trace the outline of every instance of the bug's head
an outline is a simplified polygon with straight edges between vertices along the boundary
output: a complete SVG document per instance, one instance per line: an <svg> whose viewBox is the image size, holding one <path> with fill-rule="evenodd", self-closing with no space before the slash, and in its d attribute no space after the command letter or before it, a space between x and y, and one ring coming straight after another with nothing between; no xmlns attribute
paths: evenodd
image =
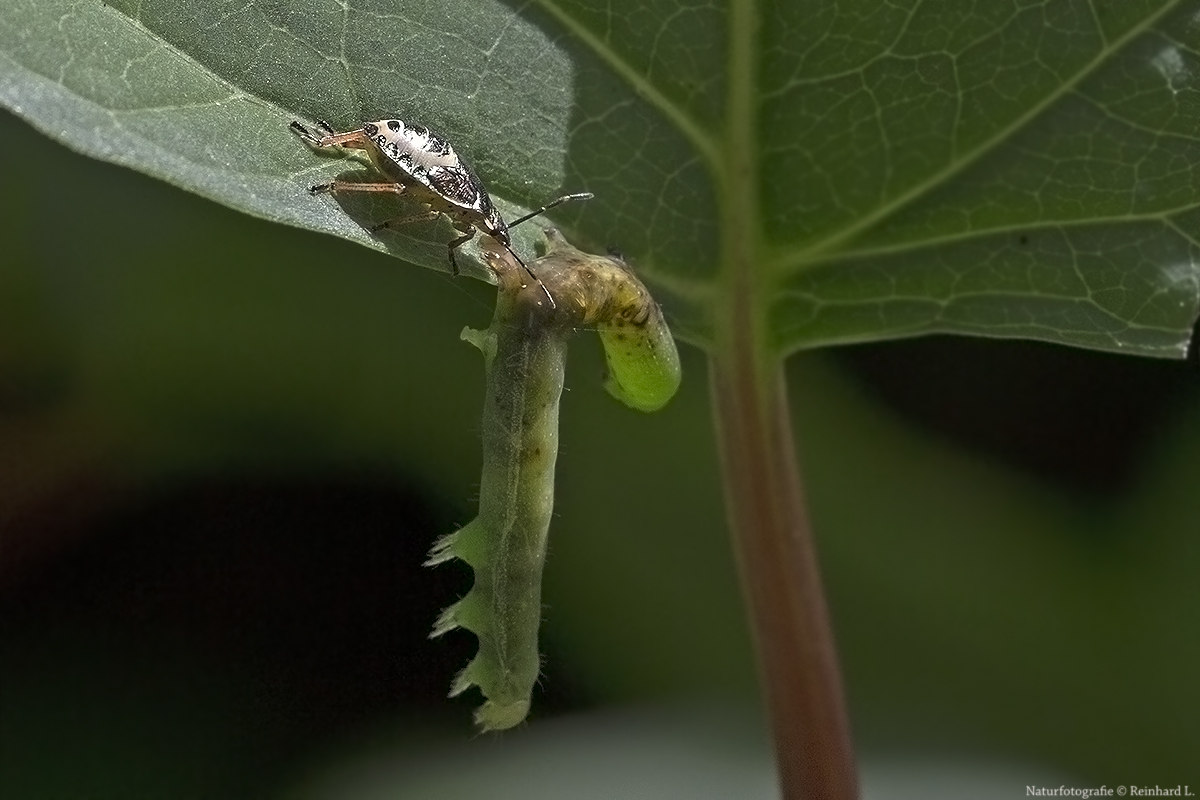
<svg viewBox="0 0 1200 800"><path fill-rule="evenodd" d="M508 225L504 220L497 209L492 205L487 211L483 218L483 231L500 242L506 247L510 247L511 242Z"/></svg>

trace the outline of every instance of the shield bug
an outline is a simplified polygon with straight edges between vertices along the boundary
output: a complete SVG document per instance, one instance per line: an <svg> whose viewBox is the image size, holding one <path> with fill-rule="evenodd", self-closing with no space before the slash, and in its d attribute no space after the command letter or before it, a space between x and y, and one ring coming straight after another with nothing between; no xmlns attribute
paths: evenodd
<svg viewBox="0 0 1200 800"><path fill-rule="evenodd" d="M477 230L495 238L542 288L554 308L553 298L537 276L512 249L509 229L566 202L594 197L590 192L565 195L510 223L503 219L477 175L456 153L448 141L423 126L396 119L385 119L366 123L359 129L338 133L325 121L318 124L328 135L318 136L295 120L290 127L311 146L321 148L336 146L364 151L378 172L387 179L382 182L355 182L338 180L309 188L312 194L355 192L373 192L405 194L429 206L430 210L420 214L389 220L373 227L372 231L435 218L444 212L462 235L448 243L448 255L453 274L459 274L454 251L473 238Z"/></svg>

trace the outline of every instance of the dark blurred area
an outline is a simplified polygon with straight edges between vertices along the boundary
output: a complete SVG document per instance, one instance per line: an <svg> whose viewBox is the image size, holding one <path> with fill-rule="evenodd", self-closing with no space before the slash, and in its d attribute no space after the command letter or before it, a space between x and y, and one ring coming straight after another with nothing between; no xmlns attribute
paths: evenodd
<svg viewBox="0 0 1200 800"><path fill-rule="evenodd" d="M473 698L445 699L451 678L475 650L469 634L426 639L436 613L470 586L468 569L420 567L434 538L470 520L477 483L482 360L456 337L462 325L487 326L491 288L418 269L347 243L253 220L124 169L83 159L3 115L0 139L13 154L0 216L8 238L0 281L0 797L267 797L320 761L372 741L466 741ZM841 349L790 364L803 455L859 737L871 748L951 747L1037 759L1084 774L1166 781L1200 741L1194 673L1200 613L1195 591L1136 549L1148 540L1181 569L1197 548L1193 516L1152 525L1119 505L1137 506L1163 452L1196 418L1197 362L1156 362L1026 343L936 338ZM600 705L682 694L754 697L753 670L723 523L702 356L684 347L685 390L661 416L638 415L616 406L599 387L599 349L592 341L574 348L564 405L556 516L546 588L545 666L533 720ZM1177 644L1164 674L1122 632L1131 629ZM1111 607L1075 589L1139 563L1146 571L1115 582ZM1096 701L1111 730L1084 714Z"/></svg>
<svg viewBox="0 0 1200 800"><path fill-rule="evenodd" d="M149 775L174 768L198 778L212 770L204 759L215 759L227 774L214 785L198 780L194 796L240 795L253 788L254 777L285 771L312 740L334 737L388 715L446 717L443 680L469 656L468 642L427 643L428 622L438 612L438 597L451 597L470 581L452 570L419 572L423 552L418 534L436 521L419 497L375 476L351 482L342 474L328 480L224 480L156 487L130 496L96 518L80 520L69 547L9 575L0 598L0 641L4 642L5 709L3 776L26 778L21 796L96 796L96 746L123 736ZM180 796L169 773L145 796ZM56 769L52 756L69 758L72 770ZM32 720L42 735L30 737Z"/></svg>

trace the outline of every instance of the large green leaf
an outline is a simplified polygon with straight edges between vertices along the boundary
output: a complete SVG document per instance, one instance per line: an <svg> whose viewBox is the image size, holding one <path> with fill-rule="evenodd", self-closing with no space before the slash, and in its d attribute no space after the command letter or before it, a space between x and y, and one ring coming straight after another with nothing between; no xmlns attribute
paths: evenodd
<svg viewBox="0 0 1200 800"><path fill-rule="evenodd" d="M778 353L824 344L941 332L1023 337L1154 356L1181 356L1198 312L1200 109L1194 85L1200 70L1200 0L933 0L733 3L729 7L677 0L565 0L539 3L268 0L6 0L0 32L0 101L52 137L86 153L133 167L257 216L340 235L428 266L444 269L448 222L375 237L365 229L398 200L339 204L307 195L306 187L358 166L312 153L286 128L290 119L327 119L337 128L392 114L424 122L446 134L474 165L506 212L536 205L562 191L594 191L597 199L556 216L584 245L620 247L658 289L680 335L709 346L731 322L731 296L749 298L765 344ZM530 229L518 241L528 251L536 238Z"/></svg>

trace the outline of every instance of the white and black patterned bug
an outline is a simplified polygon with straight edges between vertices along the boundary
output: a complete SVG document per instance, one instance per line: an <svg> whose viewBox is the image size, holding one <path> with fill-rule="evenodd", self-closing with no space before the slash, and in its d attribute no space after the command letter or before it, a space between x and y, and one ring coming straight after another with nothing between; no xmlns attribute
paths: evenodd
<svg viewBox="0 0 1200 800"><path fill-rule="evenodd" d="M350 192L382 192L408 195L431 208L428 212L386 221L371 229L376 230L434 218L444 212L462 235L448 243L448 255L454 275L458 273L454 250L472 239L478 230L494 238L512 254L526 271L542 288L553 307L555 303L545 286L512 249L509 229L568 201L594 197L591 193L566 194L509 224L503 219L477 175L455 152L449 142L423 126L394 119L364 123L361 129L340 133L324 122L318 123L329 135L317 136L299 122L291 122L291 128L314 148L337 146L365 151L374 166L386 178L386 182L355 182L338 180L309 188L312 194Z"/></svg>

